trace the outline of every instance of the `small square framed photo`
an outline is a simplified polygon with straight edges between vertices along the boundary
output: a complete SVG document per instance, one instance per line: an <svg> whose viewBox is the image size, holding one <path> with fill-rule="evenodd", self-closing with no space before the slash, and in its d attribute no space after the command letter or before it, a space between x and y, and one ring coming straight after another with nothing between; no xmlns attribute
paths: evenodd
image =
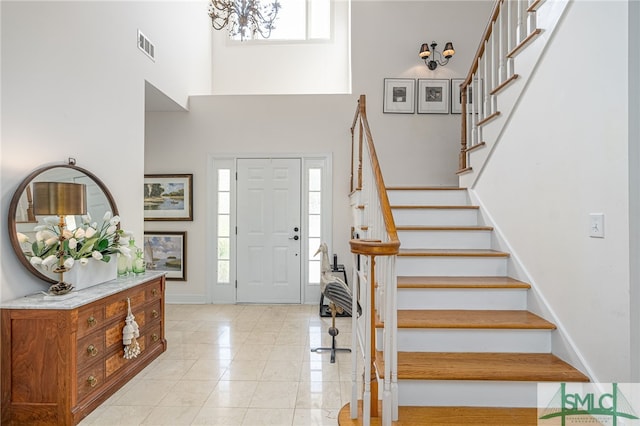
<svg viewBox="0 0 640 426"><path fill-rule="evenodd" d="M166 280L186 281L186 231L178 232L162 232L144 231L144 257L147 270L166 272Z"/></svg>
<svg viewBox="0 0 640 426"><path fill-rule="evenodd" d="M418 79L418 103L417 101L418 114L434 113L439 114L449 114L449 102L450 98L449 93L450 83L448 79Z"/></svg>
<svg viewBox="0 0 640 426"><path fill-rule="evenodd" d="M384 94L383 113L396 113L413 114L415 111L415 79L400 79L384 78Z"/></svg>
<svg viewBox="0 0 640 426"><path fill-rule="evenodd" d="M464 81L464 79L451 79L451 114L460 114L462 111L462 107L461 103L462 99L461 95L460 86Z"/></svg>
<svg viewBox="0 0 640 426"><path fill-rule="evenodd" d="M192 186L193 174L148 174L144 176L144 221L189 221L193 220L192 209L193 190Z"/></svg>
<svg viewBox="0 0 640 426"><path fill-rule="evenodd" d="M460 88L460 84L464 83L464 79L451 79L451 114L460 114L462 111L462 107L461 103L462 99ZM481 95L479 98L480 102L475 106L476 110L475 112L478 113L482 111L482 80L475 79L467 88L467 109L469 109L473 103L474 91L478 91Z"/></svg>

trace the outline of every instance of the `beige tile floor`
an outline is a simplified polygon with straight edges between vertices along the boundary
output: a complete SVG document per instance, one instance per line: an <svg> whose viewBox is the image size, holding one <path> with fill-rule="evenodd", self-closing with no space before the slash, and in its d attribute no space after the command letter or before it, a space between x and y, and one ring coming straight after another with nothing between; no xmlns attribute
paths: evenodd
<svg viewBox="0 0 640 426"><path fill-rule="evenodd" d="M332 319L319 317L317 305L167 305L165 315L168 350L137 376L81 422L81 426L96 425L251 425L337 425L337 416L341 407L349 401L351 373L351 354L339 351L334 364L330 363L330 352L314 353L309 350L319 346L330 346L330 337L327 332ZM337 337L338 347L349 347L351 337L351 318L337 318L336 325L340 332Z"/></svg>

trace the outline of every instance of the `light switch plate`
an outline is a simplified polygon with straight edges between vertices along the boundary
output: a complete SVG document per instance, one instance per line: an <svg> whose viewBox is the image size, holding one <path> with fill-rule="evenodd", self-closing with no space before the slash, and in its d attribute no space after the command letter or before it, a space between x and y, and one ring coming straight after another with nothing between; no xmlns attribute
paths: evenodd
<svg viewBox="0 0 640 426"><path fill-rule="evenodd" d="M590 229L589 236L593 238L604 238L604 213L591 213L590 216L590 225L589 223Z"/></svg>

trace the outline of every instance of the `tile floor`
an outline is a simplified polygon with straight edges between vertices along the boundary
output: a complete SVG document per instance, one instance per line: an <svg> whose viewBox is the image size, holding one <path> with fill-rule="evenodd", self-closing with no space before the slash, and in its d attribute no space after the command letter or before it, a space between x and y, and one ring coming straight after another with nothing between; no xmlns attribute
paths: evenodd
<svg viewBox="0 0 640 426"><path fill-rule="evenodd" d="M315 305L167 305L165 315L168 350L79 424L83 426L94 425L252 425L337 425L337 416L341 407L350 400L351 354L339 351L334 364L330 363L330 352L314 353L309 349L320 346L330 346L331 339L327 332L332 318L321 318ZM337 340L339 347L350 347L351 318L337 318L336 326L340 331Z"/></svg>

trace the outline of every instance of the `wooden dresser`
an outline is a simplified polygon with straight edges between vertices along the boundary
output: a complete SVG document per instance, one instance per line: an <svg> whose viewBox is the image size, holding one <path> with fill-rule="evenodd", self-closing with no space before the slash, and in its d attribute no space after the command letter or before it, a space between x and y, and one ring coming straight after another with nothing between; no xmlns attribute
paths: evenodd
<svg viewBox="0 0 640 426"><path fill-rule="evenodd" d="M1 425L75 425L167 349L164 331L165 278L163 273L148 272L142 275L121 278L77 292L75 296L64 300L45 300L44 295L33 295L1 304ZM127 313L127 297L140 330L139 342L142 352L134 359L123 359L122 333Z"/></svg>

